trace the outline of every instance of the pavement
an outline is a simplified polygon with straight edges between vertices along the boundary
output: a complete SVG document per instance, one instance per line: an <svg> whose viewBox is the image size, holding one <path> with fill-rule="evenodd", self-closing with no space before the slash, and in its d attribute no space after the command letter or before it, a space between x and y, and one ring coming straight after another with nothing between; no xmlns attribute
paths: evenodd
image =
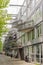
<svg viewBox="0 0 43 65"><path fill-rule="evenodd" d="M33 63L28 63L22 60L9 57L10 56L0 55L0 65L36 65Z"/></svg>

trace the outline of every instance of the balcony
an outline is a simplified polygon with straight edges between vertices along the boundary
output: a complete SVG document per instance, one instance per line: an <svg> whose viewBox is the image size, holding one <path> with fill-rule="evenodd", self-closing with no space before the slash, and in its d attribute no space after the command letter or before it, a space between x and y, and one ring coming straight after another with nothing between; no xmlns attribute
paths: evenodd
<svg viewBox="0 0 43 65"><path fill-rule="evenodd" d="M25 43L21 44L21 47L25 47L31 45L33 43L31 41L27 41L27 43Z"/></svg>
<svg viewBox="0 0 43 65"><path fill-rule="evenodd" d="M27 46L34 44L42 43L43 41L43 36L42 35L38 38L34 39L31 41L27 41L27 43L23 43L23 45L21 42L17 43L18 45L17 44L18 48L21 48Z"/></svg>
<svg viewBox="0 0 43 65"><path fill-rule="evenodd" d="M33 40L32 39L32 44L42 43L43 41L43 36L40 36L40 37Z"/></svg>
<svg viewBox="0 0 43 65"><path fill-rule="evenodd" d="M34 24L33 20L30 21L19 24L18 25L18 30L21 31L29 30L29 32L32 28L33 30Z"/></svg>
<svg viewBox="0 0 43 65"><path fill-rule="evenodd" d="M28 42L21 45L23 47L28 46L34 44L38 44L43 42L43 35L39 36L41 37L31 40L33 41L28 41Z"/></svg>

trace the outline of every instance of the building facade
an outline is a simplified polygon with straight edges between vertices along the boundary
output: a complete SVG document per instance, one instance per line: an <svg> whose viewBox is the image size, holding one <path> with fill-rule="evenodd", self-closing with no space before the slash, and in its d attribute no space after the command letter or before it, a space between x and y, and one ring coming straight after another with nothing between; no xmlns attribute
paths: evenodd
<svg viewBox="0 0 43 65"><path fill-rule="evenodd" d="M18 14L17 19L18 22L16 22L16 26L14 24L13 27L16 27L18 29L19 34L17 36L17 41L19 53L18 52L20 58L21 56L21 59L25 59L25 56L28 55L29 59L32 61L36 62L43 63L43 0L25 0L23 4L23 8L22 6Z"/></svg>

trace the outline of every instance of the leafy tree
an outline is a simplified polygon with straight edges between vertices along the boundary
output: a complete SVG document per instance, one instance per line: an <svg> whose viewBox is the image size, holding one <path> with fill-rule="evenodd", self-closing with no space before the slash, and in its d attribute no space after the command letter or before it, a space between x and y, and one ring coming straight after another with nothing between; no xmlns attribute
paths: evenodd
<svg viewBox="0 0 43 65"><path fill-rule="evenodd" d="M6 21L11 19L11 17L9 15L8 17L7 10L2 9L6 7L7 7L8 4L10 0L0 0L0 37L0 39L3 33L7 32L9 30L4 26L7 24ZM1 39L0 40L0 52L2 49L2 43Z"/></svg>
<svg viewBox="0 0 43 65"><path fill-rule="evenodd" d="M0 41L0 51L1 53L3 49L3 45L1 39Z"/></svg>
<svg viewBox="0 0 43 65"><path fill-rule="evenodd" d="M0 10L0 35L1 37L2 33L6 32L7 31L9 30L4 26L7 24L6 21L11 19L10 15L9 17L6 10Z"/></svg>
<svg viewBox="0 0 43 65"><path fill-rule="evenodd" d="M4 8L7 7L8 4L10 0L0 0L0 8Z"/></svg>

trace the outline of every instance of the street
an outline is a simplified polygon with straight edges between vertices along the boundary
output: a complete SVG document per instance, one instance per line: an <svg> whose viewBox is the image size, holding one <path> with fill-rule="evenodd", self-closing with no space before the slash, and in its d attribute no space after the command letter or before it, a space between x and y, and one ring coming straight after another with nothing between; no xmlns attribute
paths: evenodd
<svg viewBox="0 0 43 65"><path fill-rule="evenodd" d="M35 64L28 63L24 61L17 59L12 58L8 56L2 55L0 55L0 65L33 65Z"/></svg>

